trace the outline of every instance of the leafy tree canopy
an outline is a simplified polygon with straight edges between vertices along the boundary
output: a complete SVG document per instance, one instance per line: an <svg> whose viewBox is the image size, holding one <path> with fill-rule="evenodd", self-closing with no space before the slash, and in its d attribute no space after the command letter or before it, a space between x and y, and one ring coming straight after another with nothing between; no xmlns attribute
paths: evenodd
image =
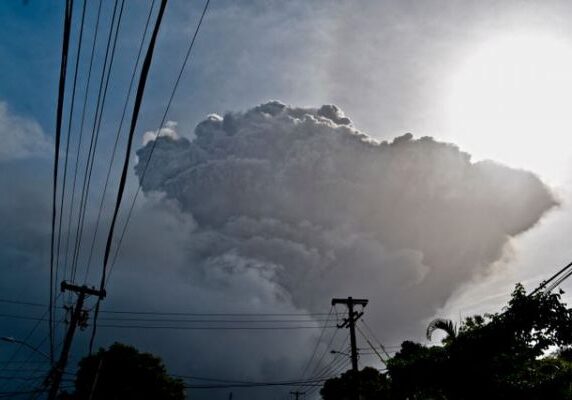
<svg viewBox="0 0 572 400"><path fill-rule="evenodd" d="M75 382L75 391L71 394L63 394L60 399L79 400L112 400L116 399L127 400L183 400L185 397L183 381L168 376L166 370L160 358L147 353L142 353L133 347L115 343L108 350L100 349L96 354L85 357L80 361ZM93 390L93 397L89 396Z"/></svg>
<svg viewBox="0 0 572 400"><path fill-rule="evenodd" d="M366 367L359 371L358 378L360 382L360 400L380 400L389 399L389 383L387 377L374 368ZM352 371L347 371L339 377L331 379L326 382L320 393L324 400L350 400L354 397L351 396L353 385L352 381L353 377Z"/></svg>
<svg viewBox="0 0 572 400"><path fill-rule="evenodd" d="M558 348L565 349L572 344L572 311L561 302L561 293L538 293L532 296L527 295L522 285L517 285L507 306L502 312L488 315L468 318L461 326L456 335L449 334L443 343L444 347L428 347L404 341L401 349L388 364L388 371L396 398L483 399L571 399L572 365L569 359L557 354L547 355L548 351Z"/></svg>
<svg viewBox="0 0 572 400"><path fill-rule="evenodd" d="M387 373L382 376L368 379L383 381L386 391L370 398L400 400L483 400L539 400L543 399L560 400L572 400L572 312L561 300L562 293L538 293L528 296L520 283L515 289L509 302L502 312L472 317L465 320L458 329L448 321L440 319L434 321L429 325L427 335L438 329L448 333L441 346L427 346L409 341L402 342L401 348L387 364ZM346 397L330 395L334 386L343 376L326 382L321 394L325 400L340 400Z"/></svg>

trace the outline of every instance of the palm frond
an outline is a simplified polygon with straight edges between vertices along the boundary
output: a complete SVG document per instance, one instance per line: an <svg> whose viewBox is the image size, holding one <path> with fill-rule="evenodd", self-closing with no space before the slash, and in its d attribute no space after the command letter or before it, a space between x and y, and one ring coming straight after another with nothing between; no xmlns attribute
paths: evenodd
<svg viewBox="0 0 572 400"><path fill-rule="evenodd" d="M431 340L432 335L435 330L441 330L445 332L449 338L455 338L457 334L457 329L456 325L450 320L441 318L437 318L430 322L427 328L426 334L427 340Z"/></svg>

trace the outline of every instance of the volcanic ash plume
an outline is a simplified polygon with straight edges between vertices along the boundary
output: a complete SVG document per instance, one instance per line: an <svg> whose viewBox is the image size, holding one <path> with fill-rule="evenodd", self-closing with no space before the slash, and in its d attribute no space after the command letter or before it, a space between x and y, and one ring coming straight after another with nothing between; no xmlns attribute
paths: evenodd
<svg viewBox="0 0 572 400"><path fill-rule="evenodd" d="M253 274L276 285L276 296L304 308L327 309L331 296L370 297L369 318L389 332L406 329L428 317L449 297L453 290L499 258L508 239L532 227L556 202L547 187L533 173L512 169L489 161L472 163L469 155L451 144L441 143L429 137L414 138L408 133L389 142L380 142L352 127L352 123L336 106L326 105L319 108L295 108L276 102L270 102L244 112L210 116L196 127L193 140L176 135L172 123L166 136L146 135L147 143L138 152L140 162L135 169L140 177L154 141L156 146L142 184L144 192L162 192L168 201L176 201L181 210L194 218L197 227L188 234L187 273L209 285L222 280L227 285L233 285L233 276Z"/></svg>

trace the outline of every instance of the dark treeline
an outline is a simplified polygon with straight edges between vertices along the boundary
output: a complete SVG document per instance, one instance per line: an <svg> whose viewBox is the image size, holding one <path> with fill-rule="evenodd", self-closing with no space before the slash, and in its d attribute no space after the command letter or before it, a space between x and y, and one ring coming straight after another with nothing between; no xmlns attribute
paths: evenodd
<svg viewBox="0 0 572 400"><path fill-rule="evenodd" d="M432 322L427 329L428 337L436 330L443 330L446 334L441 346L427 346L409 341L403 342L400 350L387 363L387 370L384 374L372 368L365 368L359 372L360 400L463 400L502 399L519 400L572 399L572 311L561 300L562 293L539 293L527 295L522 285L517 285L508 304L501 312L468 318L457 328L452 322L440 319ZM320 392L325 400L352 400L352 373L348 371L339 377L327 381Z"/></svg>

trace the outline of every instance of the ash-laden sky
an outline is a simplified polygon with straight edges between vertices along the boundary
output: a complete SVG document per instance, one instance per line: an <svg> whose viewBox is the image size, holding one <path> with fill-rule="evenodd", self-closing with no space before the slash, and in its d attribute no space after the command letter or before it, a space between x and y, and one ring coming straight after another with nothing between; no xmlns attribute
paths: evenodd
<svg viewBox="0 0 572 400"><path fill-rule="evenodd" d="M212 1L188 66L155 149L111 282L105 308L192 312L296 313L328 310L331 296L368 297L365 318L380 340L390 347L407 338L422 339L426 322L437 315L457 319L475 312L496 311L518 280L530 289L570 260L572 161L570 104L572 100L572 4L567 1L311 1L252 0L248 2ZM63 2L1 2L0 19L0 290L5 297L47 303L53 133L62 26ZM97 344L124 341L162 356L172 372L241 380L298 378L318 337L319 330L252 332L140 330L101 328ZM142 108L126 194L127 201L132 198L179 67L201 11L199 2L172 0L167 8ZM94 232L95 216L121 110L149 2L127 2L105 110L86 223L86 238ZM35 322L1 318L0 335L25 336ZM36 317L38 310L3 303L1 312ZM282 389L242 389L234 395L264 398ZM228 391L193 391L191 397L228 398ZM74 361L86 351L86 333L78 334ZM93 28L97 2L88 2L87 23ZM104 1L102 21L109 21L114 2ZM105 200L103 227L108 223L112 196ZM339 332L331 347L341 350L345 332ZM363 355L361 365L380 365L374 357ZM106 49L101 45L96 48L96 71ZM86 121L92 121L96 101L89 101ZM0 345L0 361L9 358L10 347ZM46 332L40 329L30 340L39 345ZM80 94L86 87L86 74L79 74ZM102 254L103 237L98 237L95 254ZM323 340L319 351L327 351L328 340ZM97 281L97 267L88 278ZM77 133L78 117L71 123Z"/></svg>

